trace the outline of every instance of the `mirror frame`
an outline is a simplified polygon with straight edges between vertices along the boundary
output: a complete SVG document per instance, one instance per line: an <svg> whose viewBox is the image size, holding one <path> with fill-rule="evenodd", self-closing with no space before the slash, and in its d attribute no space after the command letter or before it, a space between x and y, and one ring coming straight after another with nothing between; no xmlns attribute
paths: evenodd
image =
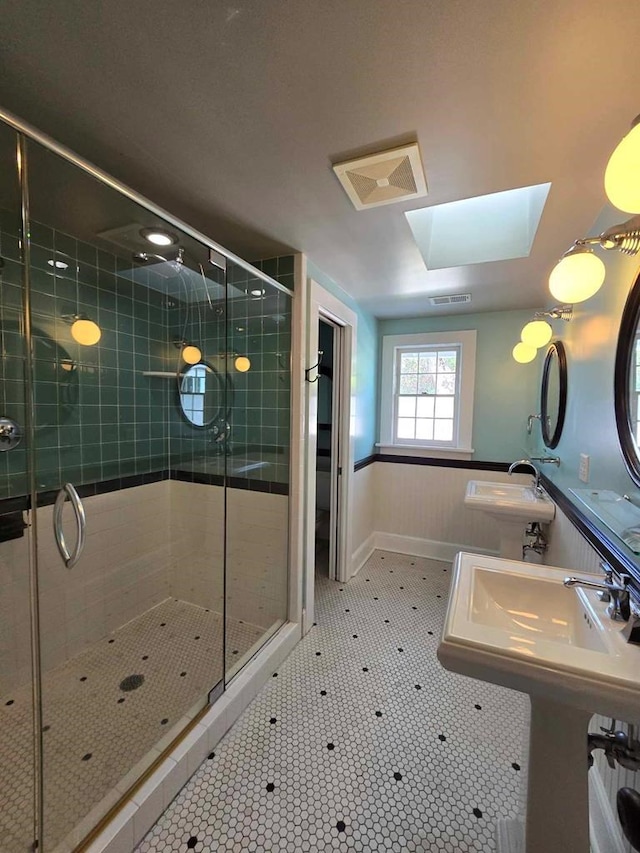
<svg viewBox="0 0 640 853"><path fill-rule="evenodd" d="M192 365L188 365L187 369L182 371L178 374L179 378L177 385L177 406L181 417L184 423L197 430L204 430L211 429L218 421L226 416L229 406L229 400L227 399L229 392L229 382L224 379L218 370L204 360ZM213 374L217 381L223 396L223 401L210 421L201 425L196 424L191 421L186 414L182 404L182 383L188 371L197 366L203 366Z"/></svg>
<svg viewBox="0 0 640 853"><path fill-rule="evenodd" d="M638 449L632 433L628 392L629 384L631 360L637 327L640 320L640 274L636 279L627 298L622 315L616 352L614 376L614 403L617 432L623 459L628 472L635 484L640 486L640 449Z"/></svg>
<svg viewBox="0 0 640 853"><path fill-rule="evenodd" d="M551 343L547 351L544 362L541 388L540 411L540 419L542 436L545 446L550 449L555 449L559 443L565 421L568 383L567 376L567 360L564 346L560 340ZM558 415L553 432L550 436L548 426L547 403L552 365L554 361L554 357L557 358L559 373L559 392Z"/></svg>

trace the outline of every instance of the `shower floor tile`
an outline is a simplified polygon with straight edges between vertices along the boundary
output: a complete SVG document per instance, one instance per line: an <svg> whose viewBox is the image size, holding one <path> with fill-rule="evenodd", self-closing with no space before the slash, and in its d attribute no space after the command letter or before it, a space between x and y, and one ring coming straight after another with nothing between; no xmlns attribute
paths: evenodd
<svg viewBox="0 0 640 853"><path fill-rule="evenodd" d="M43 676L44 797L45 807L44 843L50 851L104 798L111 793L127 774L199 700L205 699L210 689L222 678L222 616L187 602L169 598L61 666ZM5 697L0 708L0 763L12 771L0 774L0 850L9 853L31 849L32 754L24 748L31 736L31 689L26 686ZM265 633L261 627L227 620L227 664L232 667Z"/></svg>
<svg viewBox="0 0 640 853"><path fill-rule="evenodd" d="M447 603L450 569L447 563L377 551L349 584L342 585L318 574L316 586L317 624L260 693L137 848L137 853L184 851L316 851L335 850L487 853L495 849L495 824L498 817L513 818L518 814L524 773L529 704L527 696L445 671L435 657Z"/></svg>

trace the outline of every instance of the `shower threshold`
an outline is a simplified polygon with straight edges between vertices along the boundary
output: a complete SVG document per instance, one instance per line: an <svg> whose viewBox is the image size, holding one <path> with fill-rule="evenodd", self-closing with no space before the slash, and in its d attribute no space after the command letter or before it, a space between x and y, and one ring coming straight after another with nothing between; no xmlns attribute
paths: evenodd
<svg viewBox="0 0 640 853"><path fill-rule="evenodd" d="M44 849L61 853L71 850L117 801L187 723L205 705L208 691L223 678L223 615L177 599L166 599L70 660L43 675ZM7 853L29 848L32 838L32 752L24 746L30 743L32 721L30 684L4 697L0 706L0 762L12 771L0 776L0 852ZM261 643L267 629L235 620L227 620L227 671L237 669Z"/></svg>

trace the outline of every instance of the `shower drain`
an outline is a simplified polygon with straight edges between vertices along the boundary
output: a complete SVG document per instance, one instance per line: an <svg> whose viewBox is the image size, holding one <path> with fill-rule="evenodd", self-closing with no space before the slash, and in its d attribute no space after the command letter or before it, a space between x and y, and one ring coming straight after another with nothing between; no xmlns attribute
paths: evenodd
<svg viewBox="0 0 640 853"><path fill-rule="evenodd" d="M132 691L138 688L143 684L144 680L144 675L140 674L133 674L128 676L122 680L119 686L120 690L127 692Z"/></svg>

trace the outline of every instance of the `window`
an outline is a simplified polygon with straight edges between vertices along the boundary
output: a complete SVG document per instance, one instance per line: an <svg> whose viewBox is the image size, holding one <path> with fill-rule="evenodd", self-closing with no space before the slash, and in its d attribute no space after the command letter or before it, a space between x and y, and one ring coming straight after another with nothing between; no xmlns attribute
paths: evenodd
<svg viewBox="0 0 640 853"><path fill-rule="evenodd" d="M383 337L382 390L381 397L381 446L388 448L420 448L471 455L471 447L476 335L474 331L388 336Z"/></svg>

